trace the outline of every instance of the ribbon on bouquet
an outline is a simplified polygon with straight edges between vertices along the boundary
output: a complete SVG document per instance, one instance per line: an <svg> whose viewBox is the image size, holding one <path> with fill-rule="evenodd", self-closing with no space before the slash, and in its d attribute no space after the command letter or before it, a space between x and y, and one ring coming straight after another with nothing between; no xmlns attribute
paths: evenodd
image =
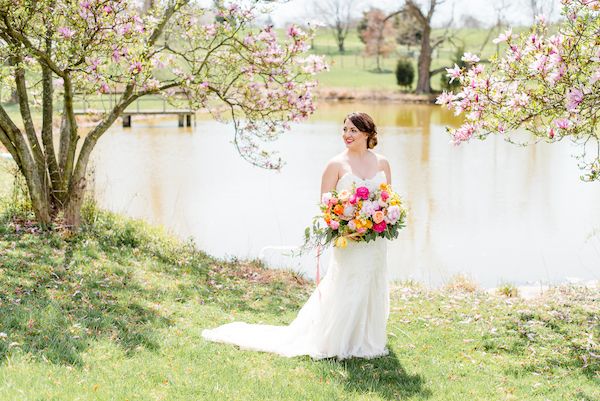
<svg viewBox="0 0 600 401"><path fill-rule="evenodd" d="M316 280L317 290L319 294L319 299L321 299L321 293L319 288L320 278L320 272L319 261L321 253L321 247L320 242L317 246L317 257L316 276Z"/></svg>

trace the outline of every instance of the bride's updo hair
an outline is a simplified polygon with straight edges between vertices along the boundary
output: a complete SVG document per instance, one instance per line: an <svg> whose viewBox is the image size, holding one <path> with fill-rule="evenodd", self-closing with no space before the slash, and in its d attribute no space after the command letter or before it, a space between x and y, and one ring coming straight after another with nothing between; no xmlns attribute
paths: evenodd
<svg viewBox="0 0 600 401"><path fill-rule="evenodd" d="M361 112L354 112L347 115L344 119L344 123L349 119L356 127L360 131L364 132L368 135L367 140L367 148L370 149L374 148L378 144L377 137L377 130L375 124L373 120L368 114Z"/></svg>

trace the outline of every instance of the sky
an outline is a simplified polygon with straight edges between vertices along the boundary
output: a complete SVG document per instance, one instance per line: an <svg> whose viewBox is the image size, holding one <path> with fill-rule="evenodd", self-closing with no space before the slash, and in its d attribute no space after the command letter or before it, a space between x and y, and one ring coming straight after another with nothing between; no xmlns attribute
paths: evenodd
<svg viewBox="0 0 600 401"><path fill-rule="evenodd" d="M463 14L471 15L491 26L496 20L496 12L493 5L502 2L498 0L446 0L440 7L434 18L434 26L444 25L454 14L454 21L459 22ZM270 14L275 27L281 27L292 22L302 22L307 20L318 19L315 10L314 4L315 0L288 0L283 3L272 6L273 10ZM523 0L504 0L509 5L504 15L509 26L528 25L532 23L532 16L529 6L529 1ZM357 17L361 15L363 10L367 10L371 7L377 7L389 11L394 10L404 2L400 0L382 0L378 1L360 0L354 0ZM545 16L552 20L560 16L560 0L538 0L548 9L553 8L553 14ZM429 0L420 0L420 4L429 4ZM326 2L330 0L316 0Z"/></svg>

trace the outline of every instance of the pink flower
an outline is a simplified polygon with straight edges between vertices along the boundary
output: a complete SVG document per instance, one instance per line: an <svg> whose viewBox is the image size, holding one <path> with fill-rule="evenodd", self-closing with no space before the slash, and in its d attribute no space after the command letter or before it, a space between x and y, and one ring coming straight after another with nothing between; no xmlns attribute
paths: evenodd
<svg viewBox="0 0 600 401"><path fill-rule="evenodd" d="M555 120L554 121L555 124L558 128L566 130L570 128L571 126L571 121L566 118L563 118Z"/></svg>
<svg viewBox="0 0 600 401"><path fill-rule="evenodd" d="M121 57L121 51L117 46L113 46L112 60L115 62L119 62L119 61Z"/></svg>
<svg viewBox="0 0 600 401"><path fill-rule="evenodd" d="M383 220L379 223L377 223L373 224L373 230L379 233L383 232L386 228L387 227L387 223Z"/></svg>
<svg viewBox="0 0 600 401"><path fill-rule="evenodd" d="M135 61L130 65L129 70L131 73L136 74L140 73L142 70L142 63L139 61Z"/></svg>
<svg viewBox="0 0 600 401"><path fill-rule="evenodd" d="M109 14L113 11L111 6L110 5L106 5L103 7L103 11L108 14Z"/></svg>
<svg viewBox="0 0 600 401"><path fill-rule="evenodd" d="M438 104L448 106L454 99L454 94L444 91L439 95L436 100L436 104Z"/></svg>
<svg viewBox="0 0 600 401"><path fill-rule="evenodd" d="M565 74L566 72L566 67L564 63L561 63L558 68L549 74L547 79L553 84L557 83Z"/></svg>
<svg viewBox="0 0 600 401"><path fill-rule="evenodd" d="M512 28L511 28L504 33L500 34L497 38L493 40L494 45L495 44L507 41L512 38Z"/></svg>
<svg viewBox="0 0 600 401"><path fill-rule="evenodd" d="M294 38L300 34L300 32L295 25L291 25L288 29L287 31L287 35L290 37Z"/></svg>
<svg viewBox="0 0 600 401"><path fill-rule="evenodd" d="M215 24L209 24L204 27L207 35L212 36L214 36L216 33L216 28Z"/></svg>
<svg viewBox="0 0 600 401"><path fill-rule="evenodd" d="M548 58L549 57L544 54L543 54L536 56L536 58L534 62L533 62L529 65L529 69L535 72L538 72L545 73L547 68Z"/></svg>
<svg viewBox="0 0 600 401"><path fill-rule="evenodd" d="M470 63L476 63L480 61L480 58L476 55L469 52L465 52L463 56L462 55L461 60Z"/></svg>
<svg viewBox="0 0 600 401"><path fill-rule="evenodd" d="M548 134L549 138L552 139L554 138L555 134L554 128L551 127Z"/></svg>
<svg viewBox="0 0 600 401"><path fill-rule="evenodd" d="M446 68L447 74L447 76L451 77L450 82L449 80L450 84L455 78L459 78L461 76L462 72L461 68L457 66L456 62L454 65L454 68Z"/></svg>
<svg viewBox="0 0 600 401"><path fill-rule="evenodd" d="M329 226L334 230L337 230L339 227L339 222L336 220L332 220L334 219L330 220Z"/></svg>
<svg viewBox="0 0 600 401"><path fill-rule="evenodd" d="M582 91L576 88L571 88L568 90L567 97L567 109L570 111L574 111L579 105L583 100L583 96L584 96Z"/></svg>
<svg viewBox="0 0 600 401"><path fill-rule="evenodd" d="M304 64L306 64L303 68L304 71L313 75L319 72L324 70L328 70L328 67L324 60L322 56L314 55L308 55L303 61Z"/></svg>
<svg viewBox="0 0 600 401"><path fill-rule="evenodd" d="M527 106L530 100L529 95L523 92L519 92L519 93L514 94L513 98L508 102L508 105L515 109L521 107Z"/></svg>
<svg viewBox="0 0 600 401"><path fill-rule="evenodd" d="M75 31L72 30L68 27L60 27L59 29L58 27L58 32L63 38L68 39L72 38L75 34Z"/></svg>
<svg viewBox="0 0 600 401"><path fill-rule="evenodd" d="M453 142L454 144L458 144L461 142L466 141L471 138L476 128L474 124L469 123L465 123L452 134L453 138Z"/></svg>
<svg viewBox="0 0 600 401"><path fill-rule="evenodd" d="M90 1L86 0L82 1L79 4L82 9L86 9L86 10L90 8L91 6L91 5Z"/></svg>
<svg viewBox="0 0 600 401"><path fill-rule="evenodd" d="M110 92L110 88L106 82L102 83L99 89L99 92L105 94L109 93Z"/></svg>
<svg viewBox="0 0 600 401"><path fill-rule="evenodd" d="M359 197L364 200L367 200L369 195L369 190L367 187L361 186L356 189L356 196Z"/></svg>
<svg viewBox="0 0 600 401"><path fill-rule="evenodd" d="M381 193L381 197L384 202L389 198L389 193L387 191L383 190Z"/></svg>

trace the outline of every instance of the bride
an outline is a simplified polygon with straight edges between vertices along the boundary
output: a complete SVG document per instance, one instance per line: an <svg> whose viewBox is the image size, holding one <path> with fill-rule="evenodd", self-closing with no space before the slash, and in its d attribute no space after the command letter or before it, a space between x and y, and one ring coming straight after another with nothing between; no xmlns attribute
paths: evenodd
<svg viewBox="0 0 600 401"><path fill-rule="evenodd" d="M349 240L345 248L333 247L329 265L325 275L307 301L299 311L296 318L287 326L279 326L233 322L211 329L203 329L202 336L207 340L238 345L241 349L270 352L289 357L307 354L314 359L334 357L340 360L352 357L371 358L387 355L389 351L386 345L386 327L389 314L389 291L387 279L387 238L377 237L371 242ZM352 181L358 186L366 186L371 191L384 182L391 184L391 172L389 163L385 157L372 151L377 143L376 127L371 117L365 113L357 112L345 116L342 136L346 149L327 163L322 176L321 195L335 188L339 191L352 188Z"/></svg>

